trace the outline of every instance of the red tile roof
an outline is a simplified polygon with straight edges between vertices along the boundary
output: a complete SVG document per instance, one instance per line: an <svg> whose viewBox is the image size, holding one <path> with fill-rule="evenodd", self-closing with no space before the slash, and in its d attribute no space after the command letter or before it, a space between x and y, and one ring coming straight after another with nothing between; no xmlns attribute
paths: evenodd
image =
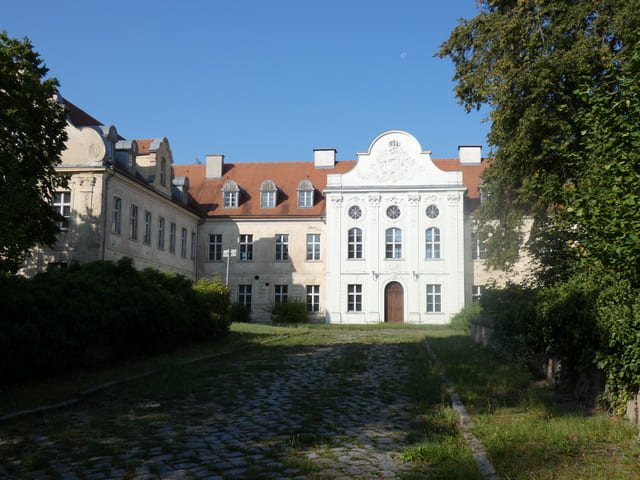
<svg viewBox="0 0 640 480"><path fill-rule="evenodd" d="M324 197L320 194L326 187L327 174L338 173L345 173L355 166L356 161L342 161L336 163L335 168L325 169L315 168L313 162L280 162L236 163L224 164L222 178L218 179L205 179L206 165L174 165L174 176L179 177L189 177L190 194L197 203L203 215L242 218L285 217L315 217L324 215L326 211ZM460 165L459 159L437 159L433 162L441 169L447 171L463 171L463 184L467 187L468 208L475 209L479 203L478 186L480 182L480 174L486 165ZM297 186L302 179L309 179L316 189L314 208L297 208ZM260 186L264 180L273 180L278 188L278 201L275 208L260 208ZM238 208L223 208L222 186L229 180L236 182L241 189Z"/></svg>
<svg viewBox="0 0 640 480"><path fill-rule="evenodd" d="M99 121L72 103L68 99L60 97L66 108L67 108L69 119L73 125L77 127L90 126L102 126L103 124Z"/></svg>
<svg viewBox="0 0 640 480"><path fill-rule="evenodd" d="M149 153L150 149L150 146L153 141L153 139L137 139L136 142L138 146L138 153L141 154L145 154Z"/></svg>

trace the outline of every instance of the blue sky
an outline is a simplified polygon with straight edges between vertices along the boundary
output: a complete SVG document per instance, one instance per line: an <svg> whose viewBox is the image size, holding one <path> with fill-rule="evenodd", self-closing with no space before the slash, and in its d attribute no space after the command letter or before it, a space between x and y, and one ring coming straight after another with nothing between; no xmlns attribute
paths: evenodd
<svg viewBox="0 0 640 480"><path fill-rule="evenodd" d="M8 0L3 3L0 27L13 37L28 37L60 84L61 94L102 122L114 126L124 138L168 137L176 164L203 162L206 154L224 153L227 162L312 160L314 148L336 148L338 160L356 159L356 152L365 151L375 136L388 129L408 130L436 158L456 158L458 145L482 145L484 155L489 124L481 122L486 113L466 114L453 96L453 66L450 60L432 57L460 19L476 15L475 0L427 1L423 0L369 1L331 0L316 1L292 0L215 0L78 2L74 0Z"/></svg>

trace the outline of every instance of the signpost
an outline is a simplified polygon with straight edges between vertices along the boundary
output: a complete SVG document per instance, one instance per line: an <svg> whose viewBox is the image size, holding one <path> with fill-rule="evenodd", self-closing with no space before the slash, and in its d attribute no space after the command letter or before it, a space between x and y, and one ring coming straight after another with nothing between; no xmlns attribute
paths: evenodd
<svg viewBox="0 0 640 480"><path fill-rule="evenodd" d="M237 249L227 249L223 250L223 258L227 258L226 273L226 284L228 287L229 279L229 274L230 258L232 257L236 257L237 253Z"/></svg>

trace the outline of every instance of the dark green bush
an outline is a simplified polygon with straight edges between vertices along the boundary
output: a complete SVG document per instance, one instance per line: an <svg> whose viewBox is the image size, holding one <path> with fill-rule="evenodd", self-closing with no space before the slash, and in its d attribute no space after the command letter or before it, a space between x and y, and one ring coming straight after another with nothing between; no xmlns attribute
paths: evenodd
<svg viewBox="0 0 640 480"><path fill-rule="evenodd" d="M251 312L249 307L239 303L233 303L231 306L231 322L238 322L247 323L251 322Z"/></svg>
<svg viewBox="0 0 640 480"><path fill-rule="evenodd" d="M470 331L471 323L470 324L471 319L485 316L482 306L479 302L472 302L472 303L462 308L462 310L453 316L450 323L451 328L467 333Z"/></svg>
<svg viewBox="0 0 640 480"><path fill-rule="evenodd" d="M276 303L271 310L272 321L275 323L286 324L296 324L309 322L308 315L306 309L306 302L296 299L289 299L288 301Z"/></svg>
<svg viewBox="0 0 640 480"><path fill-rule="evenodd" d="M41 377L78 367L96 367L117 360L158 353L222 337L229 331L229 296L226 287L205 280L195 287L192 281L182 276L149 269L140 272L134 268L130 259L124 258L116 262L94 262L87 264L71 264L68 269L43 272L30 279L6 276L0 277L0 373L0 384L35 377Z"/></svg>

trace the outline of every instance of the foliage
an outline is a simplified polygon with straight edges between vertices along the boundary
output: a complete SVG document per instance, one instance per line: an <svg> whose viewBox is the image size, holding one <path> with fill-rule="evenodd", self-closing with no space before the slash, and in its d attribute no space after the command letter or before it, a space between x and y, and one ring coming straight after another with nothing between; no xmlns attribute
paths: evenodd
<svg viewBox="0 0 640 480"><path fill-rule="evenodd" d="M309 320L306 308L306 302L298 299L290 299L287 301L274 304L271 310L272 319L273 323L288 324L307 323Z"/></svg>
<svg viewBox="0 0 640 480"><path fill-rule="evenodd" d="M17 272L28 249L38 243L50 245L54 243L58 232L57 221L61 219L50 206L55 191L66 186L66 179L56 173L55 168L65 147L66 135L66 111L56 100L58 81L54 78L44 79L48 71L28 39L20 40L9 38L4 30L0 35L0 206L0 272Z"/></svg>
<svg viewBox="0 0 640 480"><path fill-rule="evenodd" d="M65 270L58 269L41 273L30 279L7 275L0 277L0 288L4 294L0 298L0 332L0 369L3 373L1 383L48 375L78 367L96 367L115 360L168 351L175 348L213 340L225 336L229 329L228 292L214 284L194 288L192 281L180 275L148 269L141 272L134 269L130 259L124 258L115 263L100 261L82 265L73 264Z"/></svg>
<svg viewBox="0 0 640 480"><path fill-rule="evenodd" d="M232 322L236 322L247 323L251 322L251 311L249 307L245 305L238 303L232 303L230 313Z"/></svg>
<svg viewBox="0 0 640 480"><path fill-rule="evenodd" d="M196 292L203 296L209 307L211 313L218 316L228 324L231 320L231 306L230 291L218 276L212 279L202 278L197 281L193 287Z"/></svg>
<svg viewBox="0 0 640 480"><path fill-rule="evenodd" d="M592 120L583 115L591 109L587 98L577 91L587 78L591 87L599 85L615 66L627 64L640 22L637 1L615 0L604 3L594 0L483 0L478 2L481 13L469 20L462 20L442 45L437 55L451 58L455 66L456 96L467 111L488 107L491 127L487 142L496 149L483 178L483 190L487 197L478 214L484 229L490 234L486 245L489 265L500 266L512 264L516 258L519 226L523 215L530 215L537 221L546 218L549 207L560 204L562 187L576 177L576 165L570 161L586 149L581 142L582 134ZM542 235L548 232L544 229L538 229Z"/></svg>
<svg viewBox="0 0 640 480"><path fill-rule="evenodd" d="M470 324L471 319L476 318L483 317L484 313L481 304L478 302L472 302L471 304L467 305L459 312L452 317L450 324L452 329L466 332L470 332L471 322Z"/></svg>

